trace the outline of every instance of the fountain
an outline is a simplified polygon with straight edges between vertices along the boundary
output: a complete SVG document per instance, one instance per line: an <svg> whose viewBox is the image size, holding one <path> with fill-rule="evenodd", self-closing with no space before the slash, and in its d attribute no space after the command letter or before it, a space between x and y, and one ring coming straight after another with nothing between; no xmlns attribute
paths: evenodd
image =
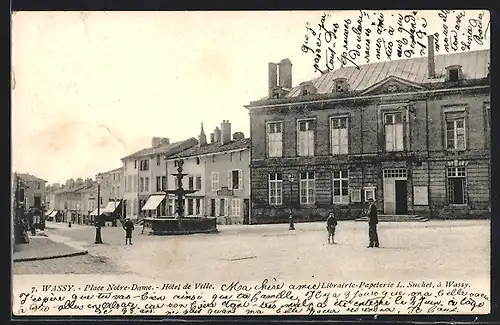
<svg viewBox="0 0 500 325"><path fill-rule="evenodd" d="M177 160L177 173L171 175L175 176L177 180L177 188L174 190L166 190L166 194L175 194L177 198L177 205L175 210L177 214L177 217L169 217L145 218L145 221L151 226L153 235L176 235L200 233L217 233L218 231L215 217L207 217L203 216L189 217L184 217L184 199L187 194L191 194L197 192L197 190L187 190L183 188L182 179L189 174L183 173L183 160Z"/></svg>

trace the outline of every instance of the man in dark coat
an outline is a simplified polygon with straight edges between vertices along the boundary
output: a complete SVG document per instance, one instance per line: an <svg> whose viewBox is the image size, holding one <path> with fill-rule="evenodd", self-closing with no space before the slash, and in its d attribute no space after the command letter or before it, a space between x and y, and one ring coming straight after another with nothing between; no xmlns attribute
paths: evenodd
<svg viewBox="0 0 500 325"><path fill-rule="evenodd" d="M127 218L123 225L123 228L126 232L126 245L128 244L132 245L131 238L132 240L132 233L134 229L134 223L129 219L131 218Z"/></svg>
<svg viewBox="0 0 500 325"><path fill-rule="evenodd" d="M377 208L373 200L370 200L369 203L370 204L368 213L369 235L369 244L368 248L375 247L379 247L379 243L377 229L378 219L378 215Z"/></svg>
<svg viewBox="0 0 500 325"><path fill-rule="evenodd" d="M328 244L336 244L334 240L336 226L338 225L337 220L334 214L334 212L330 212L328 217L327 219L327 223L326 227L328 232Z"/></svg>

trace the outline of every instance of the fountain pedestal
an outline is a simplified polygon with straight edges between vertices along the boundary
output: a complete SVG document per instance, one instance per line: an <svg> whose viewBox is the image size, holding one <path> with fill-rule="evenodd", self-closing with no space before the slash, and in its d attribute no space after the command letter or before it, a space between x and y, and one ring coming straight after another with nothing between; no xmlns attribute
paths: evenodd
<svg viewBox="0 0 500 325"><path fill-rule="evenodd" d="M172 175L177 178L177 188L174 190L170 190L164 191L168 194L173 194L177 196L176 217L158 218L145 218L144 220L152 229L152 235L177 235L201 233L218 233L216 218L214 217L195 216L185 217L184 199L187 194L191 194L197 192L197 190L185 190L182 185L182 179L189 174L182 173L183 160L180 160L176 162L178 167L177 169L178 173Z"/></svg>

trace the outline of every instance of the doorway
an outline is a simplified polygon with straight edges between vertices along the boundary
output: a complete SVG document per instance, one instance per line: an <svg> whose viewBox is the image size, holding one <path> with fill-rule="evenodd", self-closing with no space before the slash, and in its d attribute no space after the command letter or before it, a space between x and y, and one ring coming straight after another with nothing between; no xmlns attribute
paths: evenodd
<svg viewBox="0 0 500 325"><path fill-rule="evenodd" d="M249 199L244 199L243 214L243 224L249 224Z"/></svg>
<svg viewBox="0 0 500 325"><path fill-rule="evenodd" d="M214 217L216 214L216 201L215 199L211 199L211 211L210 216Z"/></svg>
<svg viewBox="0 0 500 325"><path fill-rule="evenodd" d="M383 174L383 183L384 205L384 213L390 215L403 215L408 213L407 182L407 173L406 168L396 168L392 169L384 169Z"/></svg>
<svg viewBox="0 0 500 325"><path fill-rule="evenodd" d="M395 183L395 200L396 202L395 211L397 215L404 215L408 213L407 191L407 180L396 180Z"/></svg>

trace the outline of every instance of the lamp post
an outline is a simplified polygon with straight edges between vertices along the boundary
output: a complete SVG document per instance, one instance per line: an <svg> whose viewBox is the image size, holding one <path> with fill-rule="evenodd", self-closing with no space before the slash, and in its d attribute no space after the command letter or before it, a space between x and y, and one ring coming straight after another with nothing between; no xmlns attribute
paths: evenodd
<svg viewBox="0 0 500 325"><path fill-rule="evenodd" d="M117 196L114 196L114 205L113 216L114 214L115 218L113 218L114 222L113 224L116 228L117 222L116 218L115 220L116 216L116 206Z"/></svg>
<svg viewBox="0 0 500 325"><path fill-rule="evenodd" d="M100 215L100 175L97 175L96 179L97 183L97 214L95 222L94 222L96 227L95 244L103 244L101 234Z"/></svg>
<svg viewBox="0 0 500 325"><path fill-rule="evenodd" d="M294 176L291 174L288 175L288 180L290 184L290 205L289 224L289 230L295 230L293 218L293 214L292 216L293 211L292 192L292 185L295 180Z"/></svg>

